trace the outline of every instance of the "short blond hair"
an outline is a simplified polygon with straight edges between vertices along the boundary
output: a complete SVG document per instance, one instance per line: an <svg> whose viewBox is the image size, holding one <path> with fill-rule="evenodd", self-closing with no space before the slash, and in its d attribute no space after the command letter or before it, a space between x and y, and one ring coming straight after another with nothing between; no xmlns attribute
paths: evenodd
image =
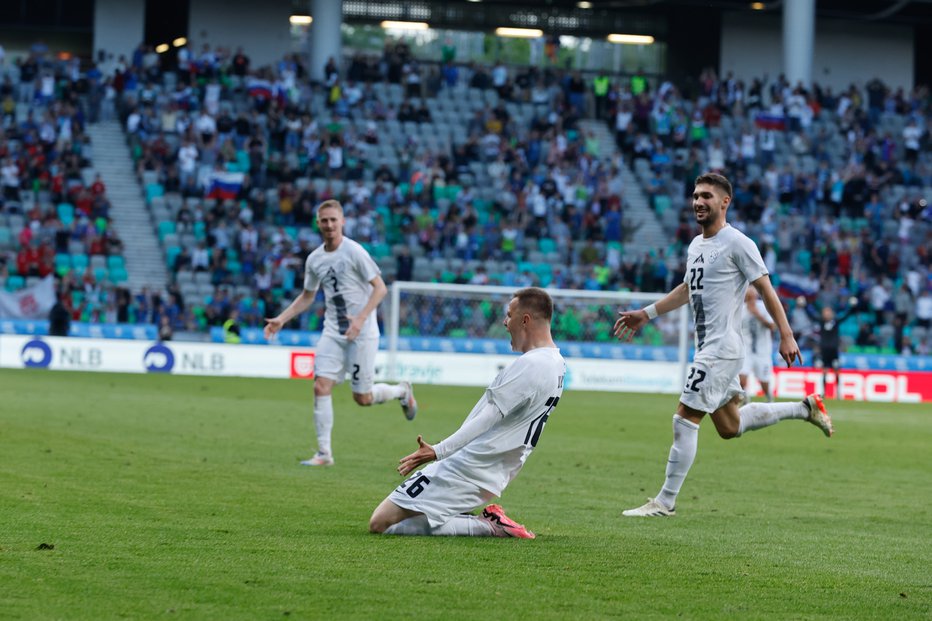
<svg viewBox="0 0 932 621"><path fill-rule="evenodd" d="M329 199L322 202L317 208L317 213L324 209L331 208L335 209L339 211L342 216L343 212L343 208L340 202L334 199Z"/></svg>

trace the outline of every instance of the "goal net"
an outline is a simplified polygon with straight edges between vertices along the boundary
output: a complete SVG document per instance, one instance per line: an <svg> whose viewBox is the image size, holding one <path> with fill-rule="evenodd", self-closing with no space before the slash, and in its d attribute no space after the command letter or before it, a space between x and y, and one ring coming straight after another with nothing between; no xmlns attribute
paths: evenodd
<svg viewBox="0 0 932 621"><path fill-rule="evenodd" d="M453 354L500 356L511 354L509 336L503 324L505 310L516 288L399 281L392 284L386 328L388 345L387 374L390 379L407 379L398 367L399 354L409 352L434 352L436 357L446 357L446 361L459 360ZM637 362L641 371L650 370L652 364L663 363L666 385L683 386L689 343L687 308L659 317L640 330L631 342L619 343L611 332L620 310L636 309L662 298L664 294L555 289L546 289L554 301L555 310L552 325L553 337L565 358L590 362L594 369L601 362L603 370L609 361Z"/></svg>

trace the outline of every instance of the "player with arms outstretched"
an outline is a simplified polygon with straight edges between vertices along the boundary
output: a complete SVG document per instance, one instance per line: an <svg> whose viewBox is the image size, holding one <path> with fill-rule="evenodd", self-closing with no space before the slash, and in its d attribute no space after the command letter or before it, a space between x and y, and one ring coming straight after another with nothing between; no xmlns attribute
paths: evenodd
<svg viewBox="0 0 932 621"><path fill-rule="evenodd" d="M538 288L525 288L515 293L507 308L504 324L511 337L512 350L523 353L499 373L476 404L458 431L433 447L418 436L418 450L400 460L398 471L403 476L412 475L378 505L371 517L369 527L371 532L399 535L495 536L502 537L535 538L534 533L507 517L499 504L487 505L480 516L467 514L501 494L518 473L538 442L544 425L561 398L566 365L549 332L554 306L549 294Z"/></svg>
<svg viewBox="0 0 932 621"><path fill-rule="evenodd" d="M626 516L674 516L676 497L695 458L699 425L705 415L709 413L719 435L726 439L739 437L747 431L759 429L789 418L808 420L830 437L833 432L832 424L819 395L814 394L797 403L752 403L741 407L744 397L738 378L743 363L744 347L740 330L744 296L749 284L756 288L781 335L779 353L788 366L802 358L780 301L773 288L759 250L754 242L726 222L726 213L732 199L732 186L724 176L707 172L696 179L693 200L694 213L702 231L689 245L684 281L656 303L639 310L622 312L614 327L614 333L619 339L626 340L656 316L670 312L688 303L692 309L695 326L695 353L673 422L674 439L667 463L665 481L659 494L640 507L622 512Z"/></svg>
<svg viewBox="0 0 932 621"><path fill-rule="evenodd" d="M324 329L315 349L314 416L318 446L315 455L300 464L311 466L329 466L334 464L331 442L333 419L332 392L335 385L343 382L348 373L355 402L363 406L379 404L391 399L399 399L406 418L410 420L416 416L417 406L411 385L405 382L395 385L381 383L373 385L375 370L375 359L379 344L379 328L374 311L388 291L377 265L361 245L343 235L344 219L342 205L336 200L326 200L317 209L316 220L324 243L308 256L305 266L304 289L284 311L274 318L266 319L264 336L269 340L291 320L307 310L312 305L319 287L323 287L325 298Z"/></svg>

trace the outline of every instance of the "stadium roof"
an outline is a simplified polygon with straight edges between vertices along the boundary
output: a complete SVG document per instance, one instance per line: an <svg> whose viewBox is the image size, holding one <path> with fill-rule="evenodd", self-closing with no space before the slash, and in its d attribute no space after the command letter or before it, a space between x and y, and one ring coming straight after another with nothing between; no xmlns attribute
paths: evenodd
<svg viewBox="0 0 932 621"><path fill-rule="evenodd" d="M752 2L748 0L591 0L585 3L574 0L429 0L420 4L416 0L404 4L428 6L441 12L467 10L466 21L478 22L484 14L492 13L500 19L502 12L534 11L540 14L555 13L584 20L589 16L592 20L591 29L597 30L598 24L610 25L604 21L608 13L621 14L666 14L678 8L707 9L714 11L747 11L780 12L784 0L766 0L762 2ZM816 0L816 9L818 17L880 22L885 23L932 24L932 0ZM344 0L344 7L353 4L396 4L392 2L355 2L351 0Z"/></svg>

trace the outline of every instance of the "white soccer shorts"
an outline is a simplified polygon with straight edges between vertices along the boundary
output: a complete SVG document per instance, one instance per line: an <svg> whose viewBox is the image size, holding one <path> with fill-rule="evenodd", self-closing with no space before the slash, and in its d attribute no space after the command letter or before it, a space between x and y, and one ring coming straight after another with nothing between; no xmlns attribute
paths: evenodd
<svg viewBox="0 0 932 621"><path fill-rule="evenodd" d="M379 338L359 338L351 342L323 334L315 347L315 375L341 383L349 376L351 388L354 393L364 394L370 392L374 383L375 361L379 345Z"/></svg>
<svg viewBox="0 0 932 621"><path fill-rule="evenodd" d="M396 488L388 497L391 502L402 508L421 513L426 516L431 527L442 525L458 514L470 512L479 507L484 506L497 497L492 493L446 469L443 461L430 463L422 469L411 474L407 480Z"/></svg>
<svg viewBox="0 0 932 621"><path fill-rule="evenodd" d="M751 358L750 364L752 372L759 382L771 382L773 378L773 362L770 356L760 355L756 355Z"/></svg>
<svg viewBox="0 0 932 621"><path fill-rule="evenodd" d="M681 397L680 402L693 409L707 413L712 413L726 404L737 395L743 395L738 377L743 365L743 359L728 359L700 358L693 361L688 370L687 377Z"/></svg>
<svg viewBox="0 0 932 621"><path fill-rule="evenodd" d="M773 363L770 355L754 354L749 353L745 356L740 375L753 375L760 382L771 382L773 378Z"/></svg>

